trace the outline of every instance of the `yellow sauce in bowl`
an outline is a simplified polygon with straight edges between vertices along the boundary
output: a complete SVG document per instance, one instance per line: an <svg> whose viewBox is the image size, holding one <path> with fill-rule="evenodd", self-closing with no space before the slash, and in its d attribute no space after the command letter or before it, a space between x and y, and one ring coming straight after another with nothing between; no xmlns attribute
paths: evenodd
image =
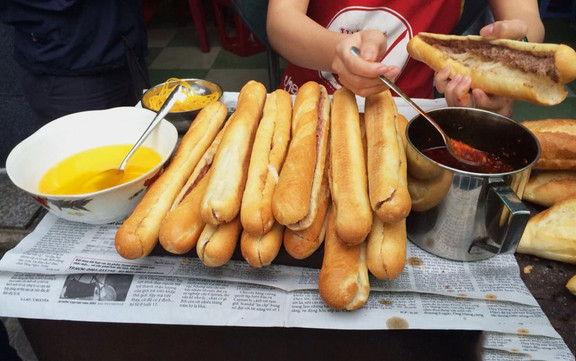
<svg viewBox="0 0 576 361"><path fill-rule="evenodd" d="M71 195L95 192L102 190L95 184L89 181L101 172L118 167L133 145L129 144L122 144L118 145L109 145L86 150L68 157L47 171L39 182L38 191L45 194L58 195ZM118 184L126 183L146 173L159 164L162 159L158 153L149 147L141 146L128 161L123 175Z"/></svg>

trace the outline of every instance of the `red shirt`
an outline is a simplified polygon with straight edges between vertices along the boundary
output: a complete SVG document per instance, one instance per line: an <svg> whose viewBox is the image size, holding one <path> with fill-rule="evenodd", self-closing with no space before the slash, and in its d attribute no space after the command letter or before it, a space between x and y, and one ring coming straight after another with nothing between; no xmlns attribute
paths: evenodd
<svg viewBox="0 0 576 361"><path fill-rule="evenodd" d="M374 29L380 30L387 35L388 50L381 62L390 65L395 65L402 69L400 76L396 79L396 84L410 96L417 98L431 98L433 94L433 70L426 65L409 57L406 48L408 41L417 33L423 31L438 33L449 33L456 24L461 13L463 0L434 0L426 1L392 0L387 1L377 0L356 1L350 0L311 0L307 13L310 18L329 30L346 33L353 33L361 30ZM324 85L331 94L340 86L335 75L329 72L324 72L303 68L289 63L284 73L280 87L295 95L301 85L308 81L313 80Z"/></svg>

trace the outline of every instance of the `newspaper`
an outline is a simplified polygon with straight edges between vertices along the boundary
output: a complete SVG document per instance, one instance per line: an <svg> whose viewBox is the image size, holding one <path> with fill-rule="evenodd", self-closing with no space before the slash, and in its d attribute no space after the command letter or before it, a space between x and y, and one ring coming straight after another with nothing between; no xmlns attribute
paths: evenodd
<svg viewBox="0 0 576 361"><path fill-rule="evenodd" d="M407 265L400 277L392 282L370 278L371 292L367 302L362 308L352 311L336 311L329 308L319 296L317 287L318 269L273 264L262 269L251 268L245 261L232 260L220 268L205 267L195 256L155 255L135 260L121 259L114 247L114 236L119 224L91 225L66 221L48 214L30 234L0 260L0 316L102 322L272 327L292 327L338 329L456 329L485 331L484 360L575 360L572 354L522 282L513 254L504 254L479 262L459 262L446 260L429 254L408 241Z"/></svg>

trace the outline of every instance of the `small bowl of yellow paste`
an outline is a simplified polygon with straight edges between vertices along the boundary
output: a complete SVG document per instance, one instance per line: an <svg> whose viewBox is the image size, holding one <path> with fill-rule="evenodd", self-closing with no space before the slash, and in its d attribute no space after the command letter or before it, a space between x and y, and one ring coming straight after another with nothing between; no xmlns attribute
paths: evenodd
<svg viewBox="0 0 576 361"><path fill-rule="evenodd" d="M122 179L115 186L105 189L94 188L88 180L104 170L117 167L144 131L156 113L146 109L134 107L120 107L103 110L88 111L71 114L57 119L47 124L13 148L6 161L6 170L9 177L16 186L33 196L43 207L57 216L68 220L92 224L103 224L122 220L132 212L149 186L161 172L162 168L170 158L178 140L178 133L174 125L166 120L162 121L130 159L127 165Z"/></svg>
<svg viewBox="0 0 576 361"><path fill-rule="evenodd" d="M141 101L143 107L157 112L171 92L177 85L181 84L187 92L187 98L182 102L178 101L165 118L176 126L178 130L183 133L189 128L190 124L203 107L212 102L220 99L222 95L222 88L216 83L201 79L188 79L170 78L165 82L157 85L147 90L144 94Z"/></svg>

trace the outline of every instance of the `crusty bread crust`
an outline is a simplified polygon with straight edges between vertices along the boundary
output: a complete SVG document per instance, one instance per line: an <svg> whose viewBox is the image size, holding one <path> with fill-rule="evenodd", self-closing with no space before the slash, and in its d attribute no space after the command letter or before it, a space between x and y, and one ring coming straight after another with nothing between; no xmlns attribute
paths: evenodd
<svg viewBox="0 0 576 361"><path fill-rule="evenodd" d="M572 197L557 203L529 219L516 251L523 254L528 254L551 260L576 264L576 197Z"/></svg>
<svg viewBox="0 0 576 361"><path fill-rule="evenodd" d="M261 268L271 264L278 254L282 244L283 231L285 227L275 221L269 231L263 235L254 236L245 230L242 233L240 241L241 247L241 252L243 257L250 266L257 268Z"/></svg>
<svg viewBox="0 0 576 361"><path fill-rule="evenodd" d="M359 113L354 93L345 88L340 88L333 94L330 135L330 188L332 196L333 211L336 215L336 231L340 239L350 246L363 242L371 228L373 215L368 194L366 163L361 134Z"/></svg>
<svg viewBox="0 0 576 361"><path fill-rule="evenodd" d="M406 220L403 219L395 223L386 223L374 216L374 222L370 233L367 239L367 253L366 262L368 269L372 275L379 279L387 279L392 280L398 277L402 272L405 266L406 260L407 239L406 224Z"/></svg>
<svg viewBox="0 0 576 361"><path fill-rule="evenodd" d="M525 187L522 199L542 206L549 207L562 200L572 197L576 197L576 171L550 170L543 170L541 171L533 171Z"/></svg>
<svg viewBox="0 0 576 361"><path fill-rule="evenodd" d="M292 101L290 94L283 90L277 90L269 94L265 104L262 118L257 130L252 150L246 183L241 206L241 219L244 230L255 236L263 235L269 232L275 221L272 212L272 198L278 179L280 170L285 159L291 131Z"/></svg>
<svg viewBox="0 0 576 361"><path fill-rule="evenodd" d="M220 145L214 159L207 189L201 205L201 216L205 223L216 225L232 221L239 213L245 185L251 151L257 127L261 117L266 97L266 89L261 83L254 81L248 81L241 90L238 97L237 107L235 111L230 117Z"/></svg>
<svg viewBox="0 0 576 361"><path fill-rule="evenodd" d="M238 216L230 222L221 224L216 226L207 223L202 232L196 245L196 251L199 258L206 266L213 267L219 267L225 264L231 259L242 230L240 219Z"/></svg>
<svg viewBox="0 0 576 361"><path fill-rule="evenodd" d="M411 202L407 184L407 165L405 148L401 137L398 131L397 112L396 106L389 90L367 97L365 108L365 124L367 140L367 167L370 203L373 210L379 218L388 223L395 223L407 217L411 207Z"/></svg>
<svg viewBox="0 0 576 361"><path fill-rule="evenodd" d="M330 207L330 194L327 177L325 175L321 191L318 198L318 210L315 221L306 229L297 231L286 228L284 232L283 241L284 248L289 255L296 259L304 259L310 256L320 247L324 240L325 236L327 221L327 217Z"/></svg>
<svg viewBox="0 0 576 361"><path fill-rule="evenodd" d="M508 97L513 99L522 100L544 105L555 105L564 100L567 94L564 88L564 84L576 79L576 52L566 45L529 43L505 39L500 39L488 41L481 37L472 35L465 36L437 34L422 32L410 39L407 47L409 54L414 58L425 63L437 72L446 67L451 67L451 77L458 74L471 76L471 88L479 88L489 93ZM447 53L446 48L442 50L428 43L429 39L435 39L465 42L485 42L525 52L537 53L552 57L558 72L558 82L547 76L530 73L499 63L495 64L484 61L478 57L460 53L456 55Z"/></svg>
<svg viewBox="0 0 576 361"><path fill-rule="evenodd" d="M433 178L423 179L414 178L409 173L408 178L408 188L411 198L412 203L411 208L413 211L422 212L429 210L439 204L444 198L448 192L451 186L453 177L453 172L443 169L440 175Z"/></svg>
<svg viewBox="0 0 576 361"><path fill-rule="evenodd" d="M525 121L521 123L531 131L540 143L541 150L541 154L533 169L575 170L576 170L576 119L545 119L543 120Z"/></svg>
<svg viewBox="0 0 576 361"><path fill-rule="evenodd" d="M314 82L307 82L299 88L294 104L292 122L292 137L273 197L272 208L275 220L293 230L300 230L308 228L315 218L318 208L318 198L325 169L328 149L328 139L330 119L330 105L326 88Z"/></svg>
<svg viewBox="0 0 576 361"><path fill-rule="evenodd" d="M336 217L333 212L330 212L324 244L324 254L323 261L319 275L318 287L321 298L333 309L344 309L351 310L359 308L365 304L369 295L370 289L367 265L366 264L366 241L354 246L347 246L338 236L335 229L335 225Z"/></svg>
<svg viewBox="0 0 576 361"><path fill-rule="evenodd" d="M225 120L227 113L226 106L220 102L213 102L202 109L182 139L172 160L162 175L153 183L132 213L119 228L115 236L115 246L119 255L128 259L135 259L148 255L157 243L160 224L172 206L175 199L205 152L213 141Z"/></svg>

